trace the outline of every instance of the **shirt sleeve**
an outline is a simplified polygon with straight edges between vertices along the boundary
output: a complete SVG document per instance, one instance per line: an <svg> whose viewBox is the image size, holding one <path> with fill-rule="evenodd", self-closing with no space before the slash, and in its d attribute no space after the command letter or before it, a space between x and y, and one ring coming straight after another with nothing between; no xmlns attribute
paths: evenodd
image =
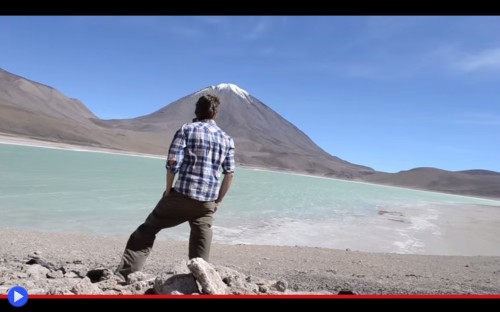
<svg viewBox="0 0 500 312"><path fill-rule="evenodd" d="M178 172L183 161L184 155L184 149L186 146L186 138L184 132L183 127L176 132L169 148L169 150L166 164L166 168L169 172L174 173ZM174 164L169 165L169 160L175 160Z"/></svg>
<svg viewBox="0 0 500 312"><path fill-rule="evenodd" d="M234 142L232 138L230 138L229 143L229 147L227 155L222 164L223 172L225 174L229 172L234 172L235 170L235 161L234 157L235 151L235 147Z"/></svg>

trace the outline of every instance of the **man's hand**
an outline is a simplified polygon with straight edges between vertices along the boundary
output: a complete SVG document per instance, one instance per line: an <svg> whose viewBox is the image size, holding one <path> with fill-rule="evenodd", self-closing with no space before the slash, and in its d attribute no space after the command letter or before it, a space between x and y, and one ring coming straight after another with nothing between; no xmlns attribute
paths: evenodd
<svg viewBox="0 0 500 312"><path fill-rule="evenodd" d="M173 184L174 179L176 174L169 171L167 171L166 178L166 189L164 193L164 197L166 197L171 191Z"/></svg>
<svg viewBox="0 0 500 312"><path fill-rule="evenodd" d="M232 183L232 181L234 176L234 172L227 172L224 176L219 192L218 198L215 201L216 205L218 206L222 201L225 195L229 189Z"/></svg>

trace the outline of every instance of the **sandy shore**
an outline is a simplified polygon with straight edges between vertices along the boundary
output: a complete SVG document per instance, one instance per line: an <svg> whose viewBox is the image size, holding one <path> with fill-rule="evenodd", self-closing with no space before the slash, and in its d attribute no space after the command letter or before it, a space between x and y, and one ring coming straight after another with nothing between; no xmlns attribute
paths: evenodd
<svg viewBox="0 0 500 312"><path fill-rule="evenodd" d="M360 294L500 294L500 257L473 256L437 256L373 253L317 248L249 245L233 245L213 244L210 262L215 265L221 265L238 271L250 276L286 281L290 292L325 294L336 294L344 288ZM21 274L21 278L7 280L6 275L14 276L13 270L21 271L30 254L36 253L45 261L52 263L57 267L77 262L89 269L100 268L116 269L127 238L110 238L81 235L35 232L20 230L0 228L0 293L4 293L14 284L34 287L37 281ZM170 270L187 258L187 242L157 241L143 271L157 275Z"/></svg>

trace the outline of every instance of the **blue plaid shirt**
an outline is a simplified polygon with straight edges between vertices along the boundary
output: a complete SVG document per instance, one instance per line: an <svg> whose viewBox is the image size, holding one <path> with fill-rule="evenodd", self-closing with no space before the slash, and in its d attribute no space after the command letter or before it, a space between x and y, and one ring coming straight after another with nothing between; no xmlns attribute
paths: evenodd
<svg viewBox="0 0 500 312"><path fill-rule="evenodd" d="M234 172L235 168L234 154L235 148L233 139L219 128L213 119L199 121L185 124L175 134L169 149L166 168L171 172L179 174L174 187L176 191L199 201L212 201L217 199L220 186L221 169L224 174L228 172ZM175 164L171 166L168 165L168 160L176 160Z"/></svg>

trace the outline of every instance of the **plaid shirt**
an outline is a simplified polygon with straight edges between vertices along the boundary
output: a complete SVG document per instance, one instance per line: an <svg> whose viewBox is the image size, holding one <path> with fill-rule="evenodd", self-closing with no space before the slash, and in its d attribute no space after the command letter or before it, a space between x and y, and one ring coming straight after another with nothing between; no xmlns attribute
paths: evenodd
<svg viewBox="0 0 500 312"><path fill-rule="evenodd" d="M221 168L224 174L228 172L234 172L235 168L234 154L235 148L233 139L219 128L216 124L214 120L210 119L185 124L177 131L170 146L168 155L166 169L173 173L178 173L179 175L174 187L176 191L199 201L212 201L218 198L220 184ZM168 160L176 160L175 164L171 166L168 165Z"/></svg>

